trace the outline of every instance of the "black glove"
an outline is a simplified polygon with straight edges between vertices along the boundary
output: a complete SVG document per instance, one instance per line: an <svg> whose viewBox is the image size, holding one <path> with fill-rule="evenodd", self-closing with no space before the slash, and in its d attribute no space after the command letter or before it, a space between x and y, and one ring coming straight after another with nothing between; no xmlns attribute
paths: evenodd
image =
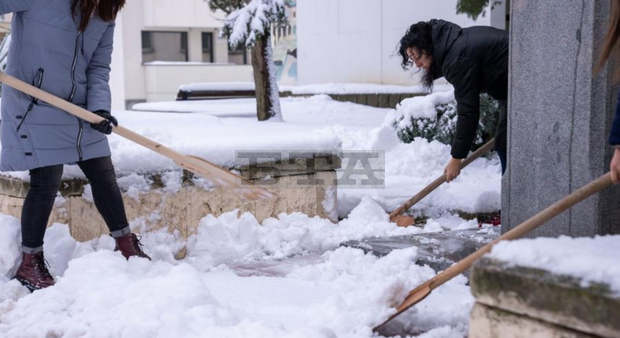
<svg viewBox="0 0 620 338"><path fill-rule="evenodd" d="M92 123L90 124L92 128L102 133L110 135L112 131L112 125L116 126L119 124L118 123L115 117L110 114L110 112L103 110L99 110L94 112L96 114L104 118L104 120L96 124Z"/></svg>

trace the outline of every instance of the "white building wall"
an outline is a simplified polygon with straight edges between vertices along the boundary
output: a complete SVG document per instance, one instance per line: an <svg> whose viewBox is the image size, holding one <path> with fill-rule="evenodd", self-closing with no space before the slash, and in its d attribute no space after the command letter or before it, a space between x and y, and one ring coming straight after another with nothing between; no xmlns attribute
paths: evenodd
<svg viewBox="0 0 620 338"><path fill-rule="evenodd" d="M113 49L110 79L110 86L112 101L111 107L115 110L125 109L126 92L125 91L125 62L124 49L115 45ZM124 32L124 27L123 20L118 20L115 27L114 38L115 41L119 40L122 41Z"/></svg>
<svg viewBox="0 0 620 338"><path fill-rule="evenodd" d="M144 26L143 17L143 0L127 1L117 20L122 22L123 28L122 38L115 37L114 46L115 50L122 49L124 67L120 68L112 67L112 73L123 70L124 74L120 75L124 78L125 94L125 100L142 100L146 98L145 83L145 76L142 61L141 32Z"/></svg>
<svg viewBox="0 0 620 338"><path fill-rule="evenodd" d="M146 88L146 101L169 101L175 99L178 89L181 84L186 84L204 82L217 82L238 81L249 82L252 78L252 65L214 64L207 67L199 63L167 63L163 64L148 64L144 65Z"/></svg>
<svg viewBox="0 0 620 338"><path fill-rule="evenodd" d="M115 35L111 83L115 108L124 108L126 101L161 100L175 100L178 87L182 84L198 82L252 81L251 67L244 65L229 65L226 40L218 38L218 31L222 26L223 13L215 13L210 10L207 3L203 0L133 0L127 1L117 20L117 31ZM152 31L182 31L188 33L188 65L160 63L143 64L142 55L141 33L143 30ZM202 63L202 31L213 33L214 63Z"/></svg>
<svg viewBox="0 0 620 338"><path fill-rule="evenodd" d="M130 0L142 3L144 7L143 13L144 23L145 27L158 27L162 26L169 27L178 27L182 28L195 27L205 28L218 27L222 26L223 13L214 13L210 10L206 1L202 0Z"/></svg>
<svg viewBox="0 0 620 338"><path fill-rule="evenodd" d="M436 18L446 19L462 26L483 25L491 25L491 15L488 11L484 17L479 17L476 22L463 15L456 15L456 0L429 1L425 0L297 0L298 84L334 82L352 82L398 84L408 85L419 81L411 72L404 72L396 55L398 42L411 24ZM501 4L496 11L501 9Z"/></svg>

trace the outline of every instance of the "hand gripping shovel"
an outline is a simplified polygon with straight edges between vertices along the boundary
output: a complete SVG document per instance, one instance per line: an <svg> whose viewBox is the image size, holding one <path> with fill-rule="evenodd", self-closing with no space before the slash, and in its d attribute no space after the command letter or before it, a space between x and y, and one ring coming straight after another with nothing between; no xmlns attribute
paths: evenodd
<svg viewBox="0 0 620 338"><path fill-rule="evenodd" d="M482 256L491 250L493 246L502 240L509 240L518 238L526 234L566 210L590 196L610 186L612 182L611 181L610 173L607 173L553 204L517 226L492 242L486 245L450 267L411 291L397 308L397 312L392 315L382 323L374 328L373 331L377 332L387 323L414 305L421 301L430 294L432 290L466 270L477 260Z"/></svg>
<svg viewBox="0 0 620 338"><path fill-rule="evenodd" d="M237 191L245 198L251 200L275 198L276 195L265 189L253 185L245 180L240 176L231 173L206 160L192 156L184 155L119 125L120 126L113 126L113 132L173 160L178 165L190 171L211 181L219 186L232 188ZM18 79L3 72L0 72L0 82L12 87L30 96L46 102L75 116L90 123L97 123L103 121L102 117L78 106L28 84Z"/></svg>
<svg viewBox="0 0 620 338"><path fill-rule="evenodd" d="M446 181L445 175L441 175L419 192L399 207L390 213L390 221L396 223L400 226L408 226L414 223L415 221L412 217L400 215L402 214L437 188ZM478 158L491 150L495 144L495 138L493 138L479 148L462 162L461 169L462 169Z"/></svg>

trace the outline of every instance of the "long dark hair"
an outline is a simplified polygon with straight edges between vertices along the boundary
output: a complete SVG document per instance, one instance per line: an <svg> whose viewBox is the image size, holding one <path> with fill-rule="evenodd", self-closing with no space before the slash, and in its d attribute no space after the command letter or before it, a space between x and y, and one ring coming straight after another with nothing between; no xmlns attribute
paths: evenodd
<svg viewBox="0 0 620 338"><path fill-rule="evenodd" d="M414 47L419 50L422 54L427 55L432 57L433 52L432 29L432 25L428 22L421 21L415 24L411 25L405 34L400 40L398 48L398 53L401 58L401 66L405 71L414 66L407 53L407 49ZM427 89L432 89L434 79L438 77L438 65L431 58L431 66L429 70L425 72L422 78L422 83Z"/></svg>
<svg viewBox="0 0 620 338"><path fill-rule="evenodd" d="M407 49L413 47L417 48L421 53L432 56L433 51L432 36L432 26L427 22L421 22L411 25L405 34L400 40L398 48L398 54L402 57L401 64L402 68L406 70L410 68L413 64L409 58L407 53Z"/></svg>
<svg viewBox="0 0 620 338"><path fill-rule="evenodd" d="M115 20L117 13L125 4L125 0L72 0L71 9L74 18L78 13L80 16L79 31L84 31L88 25L89 22L92 15L97 14L103 21L111 21Z"/></svg>
<svg viewBox="0 0 620 338"><path fill-rule="evenodd" d="M617 42L620 37L620 0L612 0L611 3L610 22L603 49L600 59L595 72L599 72L611 54Z"/></svg>

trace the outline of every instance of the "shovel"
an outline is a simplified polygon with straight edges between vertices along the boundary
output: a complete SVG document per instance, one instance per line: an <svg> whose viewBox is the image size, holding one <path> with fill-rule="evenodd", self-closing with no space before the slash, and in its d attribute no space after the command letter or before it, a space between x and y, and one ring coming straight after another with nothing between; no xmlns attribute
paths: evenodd
<svg viewBox="0 0 620 338"><path fill-rule="evenodd" d="M399 207L390 213L390 221L398 224L396 225L405 227L411 225L415 222L415 218L408 216L402 216L402 214L429 194L446 181L445 175L441 175L419 192ZM491 150L495 144L495 138L492 138L464 160L462 161L461 168L462 169L478 158Z"/></svg>
<svg viewBox="0 0 620 338"><path fill-rule="evenodd" d="M236 175L210 162L200 158L181 154L165 146L123 127L119 125L113 127L113 132L173 160L177 165L209 180L219 186L224 187L232 188L248 200L268 199L276 197L275 194L263 188L255 186L238 175ZM44 91L20 80L3 72L0 72L0 82L24 93L47 103L90 123L98 123L104 120L102 117L72 103Z"/></svg>
<svg viewBox="0 0 620 338"><path fill-rule="evenodd" d="M603 190L612 184L610 173L607 173L553 204L517 226L495 240L476 251L411 291L409 293L401 304L397 307L397 311L381 324L373 328L373 331L378 332L383 326L402 313L428 296L431 291L466 270L477 260L492 249L492 247L500 241L515 239L521 237L566 210L590 196Z"/></svg>

